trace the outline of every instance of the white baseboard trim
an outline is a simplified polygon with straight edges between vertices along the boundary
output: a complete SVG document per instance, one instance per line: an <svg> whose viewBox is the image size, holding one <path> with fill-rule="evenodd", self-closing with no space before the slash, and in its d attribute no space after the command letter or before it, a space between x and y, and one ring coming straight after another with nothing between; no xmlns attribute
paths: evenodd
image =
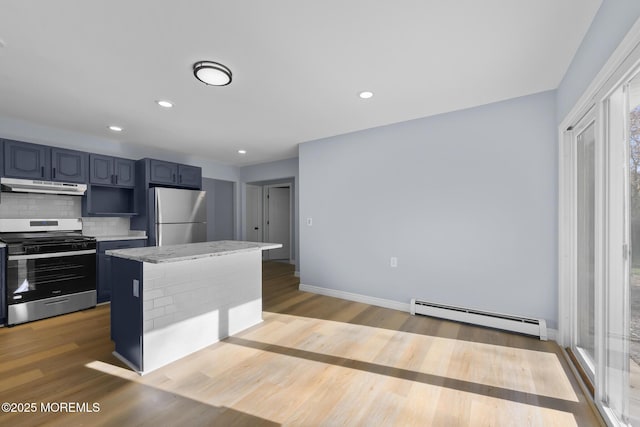
<svg viewBox="0 0 640 427"><path fill-rule="evenodd" d="M359 302L381 307L386 308L393 309L406 312L410 312L410 304L374 297L338 290L303 284L299 284L299 290L302 291L324 295L343 299L351 301Z"/></svg>
<svg viewBox="0 0 640 427"><path fill-rule="evenodd" d="M303 284L301 283L298 290L313 293L358 302L364 303L385 308L393 309L410 313L410 304L406 303L374 297L338 290L310 285ZM557 342L558 330L556 329L547 328L547 339ZM299 271L295 273L298 275Z"/></svg>

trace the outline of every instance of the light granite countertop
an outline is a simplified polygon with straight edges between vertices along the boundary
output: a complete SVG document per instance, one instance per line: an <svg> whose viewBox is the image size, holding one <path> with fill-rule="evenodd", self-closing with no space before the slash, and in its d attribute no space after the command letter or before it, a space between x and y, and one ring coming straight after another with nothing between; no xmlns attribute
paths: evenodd
<svg viewBox="0 0 640 427"><path fill-rule="evenodd" d="M160 263L184 261L207 257L227 255L242 252L274 249L282 247L282 244L276 243L269 243L225 240L226 241L216 241L176 245L110 250L104 252L109 255L141 262L153 263L155 264Z"/></svg>
<svg viewBox="0 0 640 427"><path fill-rule="evenodd" d="M139 240L144 239L145 241L148 237L145 235L109 235L105 236L94 236L97 242L109 241L130 240Z"/></svg>
<svg viewBox="0 0 640 427"><path fill-rule="evenodd" d="M4 242L0 242L0 248L2 248L6 247L6 244Z"/></svg>

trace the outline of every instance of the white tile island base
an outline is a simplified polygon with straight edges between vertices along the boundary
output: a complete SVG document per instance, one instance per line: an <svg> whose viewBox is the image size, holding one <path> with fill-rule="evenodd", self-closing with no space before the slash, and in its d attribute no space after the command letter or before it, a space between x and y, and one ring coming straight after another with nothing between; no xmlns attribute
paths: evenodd
<svg viewBox="0 0 640 427"><path fill-rule="evenodd" d="M114 279L111 304L112 328L112 338L115 343L115 355L140 374L148 373L262 321L262 250L273 246L264 245L241 251L218 252L200 257L181 258L175 262L166 261L150 262L135 259L135 249L112 251L112 275ZM148 251L154 248L139 248Z"/></svg>

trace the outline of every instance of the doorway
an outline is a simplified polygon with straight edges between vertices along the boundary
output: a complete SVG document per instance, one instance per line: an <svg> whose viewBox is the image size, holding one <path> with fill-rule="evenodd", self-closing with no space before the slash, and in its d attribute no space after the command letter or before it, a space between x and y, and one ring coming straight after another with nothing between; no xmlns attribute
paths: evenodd
<svg viewBox="0 0 640 427"><path fill-rule="evenodd" d="M245 239L249 241L278 243L282 244L282 248L263 251L263 259L291 262L293 227L293 198L292 193L293 185L287 181L282 183L255 183L246 185L246 208Z"/></svg>
<svg viewBox="0 0 640 427"><path fill-rule="evenodd" d="M264 187L264 204L265 208L264 231L264 240L267 242L283 244L281 248L267 251L267 259L274 260L285 260L289 261L291 258L290 250L291 224L291 186L287 184L285 185L269 185Z"/></svg>

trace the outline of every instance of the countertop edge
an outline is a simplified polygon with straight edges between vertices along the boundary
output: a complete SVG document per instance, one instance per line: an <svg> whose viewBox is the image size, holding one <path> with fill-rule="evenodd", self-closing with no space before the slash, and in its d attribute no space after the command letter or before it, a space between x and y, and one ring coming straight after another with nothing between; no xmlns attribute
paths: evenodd
<svg viewBox="0 0 640 427"><path fill-rule="evenodd" d="M218 256L222 256L245 252L256 251L260 251L280 248L283 244L265 243L261 246L257 246L245 248L229 249L221 251L208 252L196 254L184 255L172 255L165 258L160 258L156 255L136 255L135 253L136 249L152 249L152 247L129 249L118 249L108 250L104 253L107 255L139 262L144 262L153 264L157 264L177 262L193 260L203 258Z"/></svg>
<svg viewBox="0 0 640 427"><path fill-rule="evenodd" d="M113 241L126 240L147 240L149 236L121 235L115 235L113 236L90 236L95 238L97 242Z"/></svg>

